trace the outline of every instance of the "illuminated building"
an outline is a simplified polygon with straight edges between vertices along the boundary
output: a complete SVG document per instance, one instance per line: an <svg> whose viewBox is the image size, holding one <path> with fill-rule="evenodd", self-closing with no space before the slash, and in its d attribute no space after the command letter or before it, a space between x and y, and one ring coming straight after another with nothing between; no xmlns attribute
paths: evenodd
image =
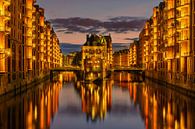
<svg viewBox="0 0 195 129"><path fill-rule="evenodd" d="M113 66L115 67L119 67L117 66L122 67L126 67L130 66L130 62L128 61L130 61L129 56L129 49L123 49L125 50L121 50L119 51L114 53L113 56Z"/></svg>
<svg viewBox="0 0 195 129"><path fill-rule="evenodd" d="M36 76L38 76L42 74L42 69L41 65L42 61L41 57L43 52L41 43L42 43L44 39L41 39L45 36L44 35L40 33L43 33L43 23L41 24L40 25L41 21L41 17L44 17L44 10L37 5L35 5L34 8L33 20L34 20L33 24L34 24L33 28L34 34L33 32L34 37L33 38L34 42L34 46L33 50L34 58L35 59L34 62L35 63L34 67Z"/></svg>
<svg viewBox="0 0 195 129"><path fill-rule="evenodd" d="M53 31L51 26L49 22L45 21L44 10L37 5L35 5L36 0L1 0L0 3L0 94L1 94L20 88L24 85L32 83L35 80L40 79L46 76L49 72L50 68L58 67L60 67L62 62L62 54L59 46L59 42L51 42L52 38L51 33L54 35L55 32ZM51 67L51 65L55 61L55 66ZM51 60L52 55L56 60Z"/></svg>
<svg viewBox="0 0 195 129"><path fill-rule="evenodd" d="M140 34L140 41L143 47L144 55L141 57L144 62L144 66L146 70L146 76L148 76L157 79L161 79L163 76L163 80L171 84L177 85L187 89L195 89L193 85L195 81L195 70L194 43L194 39L195 35L193 27L195 23L194 19L195 3L191 0L165 0L159 4L159 6L154 8L152 17L145 24L144 28Z"/></svg>
<svg viewBox="0 0 195 129"><path fill-rule="evenodd" d="M141 40L139 40L141 44L142 47L143 45L143 51L142 49L143 53L142 59L143 63L143 67L147 70L149 69L149 33L150 21L148 21L150 20L146 21L145 25L139 36L139 39Z"/></svg>
<svg viewBox="0 0 195 129"><path fill-rule="evenodd" d="M134 41L134 42L130 44L129 51L129 65L132 67L138 67L141 63L141 59L139 62L139 57L141 53L138 51L141 50L137 48L139 48L139 41Z"/></svg>
<svg viewBox="0 0 195 129"><path fill-rule="evenodd" d="M33 21L33 39L34 43L33 48L33 58L35 70L37 75L39 76L43 76L46 74L48 74L50 69L53 68L62 66L62 59L63 61L62 55L59 44L59 41L52 27L50 22L46 21L45 22L44 9L39 7L38 5L34 5Z"/></svg>
<svg viewBox="0 0 195 129"><path fill-rule="evenodd" d="M111 35L107 36L104 36L105 40L106 38L107 46L107 58L108 66L110 69L113 65L113 55L112 46L112 42Z"/></svg>
<svg viewBox="0 0 195 129"><path fill-rule="evenodd" d="M45 41L46 40L44 44L45 44L44 49L45 50L46 50L44 54L45 56L44 55L45 65L44 63L45 67L46 72L48 72L51 67L51 54L52 56L51 51L52 53L51 48L51 28L52 30L50 22L46 21L45 22L45 39L46 37Z"/></svg>
<svg viewBox="0 0 195 129"><path fill-rule="evenodd" d="M86 79L92 80L96 78L97 77L102 77L104 78L108 69L112 67L112 40L110 35L108 36L104 36L92 34L91 35L87 35L87 39L86 43L82 46L82 67L81 67L84 72L85 70Z"/></svg>
<svg viewBox="0 0 195 129"><path fill-rule="evenodd" d="M24 44L24 53L23 57L24 61L23 60L24 73L23 78L29 80L27 81L32 81L33 78L32 73L32 63L33 59L32 54L32 36L32 26L33 18L32 20L33 14L33 7L35 0L24 0L23 3L24 1L23 5L26 5L21 8L21 9L25 11L21 12L24 13L23 16L23 25L22 22L20 22L23 27L24 28L22 28L24 32L21 33L21 34L23 33L23 41L22 41ZM13 16L16 17L12 19L18 19L14 12L13 11ZM12 30L14 31L12 32L16 34L15 35L19 34L18 32L14 32L16 30ZM15 0L13 3L12 6L16 5L18 4L14 4ZM16 52L17 50L17 46L15 50ZM17 8L13 9L16 10L17 10ZM17 53L15 56L17 57ZM17 6L20 7L20 6L21 5ZM17 27L20 28L20 26ZM18 65L14 66L17 67L17 66ZM22 15L21 13L19 14ZM17 37L16 35L15 37ZM16 61L17 63L17 60ZM13 63L14 65L14 62Z"/></svg>
<svg viewBox="0 0 195 129"><path fill-rule="evenodd" d="M51 32L51 54L52 52L51 56L51 60L52 64L51 62L51 68L61 67L63 65L59 63L63 62L62 61L62 52L59 45L59 40L55 32L54 31L53 29Z"/></svg>
<svg viewBox="0 0 195 129"><path fill-rule="evenodd" d="M9 56L7 52L8 48L10 49L10 46L8 46L8 38L11 32L10 24L11 14L9 10L9 7L11 3L11 1L3 0L1 0L0 3L0 85L6 85L4 84L8 81L7 77L8 79L8 67L6 67L8 62L7 61L6 56Z"/></svg>

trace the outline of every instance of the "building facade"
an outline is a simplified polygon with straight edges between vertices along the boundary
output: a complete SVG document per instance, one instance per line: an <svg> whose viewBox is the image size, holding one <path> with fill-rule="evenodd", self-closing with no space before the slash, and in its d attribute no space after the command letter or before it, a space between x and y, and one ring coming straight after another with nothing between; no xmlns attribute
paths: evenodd
<svg viewBox="0 0 195 129"><path fill-rule="evenodd" d="M61 51L59 45L59 41L49 22L45 21L44 9L35 4L37 0L1 0L0 3L0 95L22 87L24 85L31 83L36 80L42 78L48 74L50 69L56 67L60 67L62 60L62 56Z"/></svg>
<svg viewBox="0 0 195 129"><path fill-rule="evenodd" d="M9 9L11 2L12 1L2 0L0 2L0 85L4 85L5 84L5 80L8 81L8 77L7 70L8 72L7 62L8 61L7 57L10 56L11 52L10 54L11 50L9 46L8 48L8 39L9 35L11 32L11 28L10 24L11 20L10 21L11 17L11 13Z"/></svg>
<svg viewBox="0 0 195 129"><path fill-rule="evenodd" d="M130 44L129 51L129 65L132 67L142 67L142 49L139 41L135 40L134 41L134 42Z"/></svg>
<svg viewBox="0 0 195 129"><path fill-rule="evenodd" d="M118 51L113 54L113 66L116 67L129 67L130 66L130 62L129 49L124 49L119 51Z"/></svg>
<svg viewBox="0 0 195 129"><path fill-rule="evenodd" d="M144 66L146 69L147 76L158 79L162 78L167 82L173 84L178 85L184 88L191 89L195 90L194 81L195 83L195 55L194 53L195 49L194 45L195 45L194 41L195 36L194 29L195 20L194 19L195 4L193 0L165 0L158 5L160 6L153 8L153 14L149 20L146 23L144 28L140 34L140 41L144 49L144 57L143 55Z"/></svg>
<svg viewBox="0 0 195 129"><path fill-rule="evenodd" d="M106 74L106 71L112 67L112 40L110 35L108 36L104 36L92 34L91 35L87 35L87 39L86 43L82 46L82 65L81 67L84 72L85 70L86 79L91 80L98 77L104 78Z"/></svg>

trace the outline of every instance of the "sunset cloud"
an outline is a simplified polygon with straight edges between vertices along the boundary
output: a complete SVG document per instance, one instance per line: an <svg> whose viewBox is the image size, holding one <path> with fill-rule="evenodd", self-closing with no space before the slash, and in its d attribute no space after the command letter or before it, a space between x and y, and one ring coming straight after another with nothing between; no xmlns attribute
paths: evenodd
<svg viewBox="0 0 195 129"><path fill-rule="evenodd" d="M45 8L45 14L47 18L51 20L54 26L58 36L61 43L84 43L86 39L86 33L111 34L114 43L129 43L133 41L129 40L123 40L126 38L138 38L140 31L144 24L145 18L149 18L152 14L152 8L158 5L163 0L37 0L37 2L41 7Z"/></svg>
<svg viewBox="0 0 195 129"><path fill-rule="evenodd" d="M75 17L73 18L68 18L52 19L50 20L57 32L64 32L65 34L76 33L108 33L112 32L117 33L126 33L130 31L140 31L142 28L146 20L145 18L135 17L117 17L111 18L106 21L102 21L94 19L89 18L85 18Z"/></svg>

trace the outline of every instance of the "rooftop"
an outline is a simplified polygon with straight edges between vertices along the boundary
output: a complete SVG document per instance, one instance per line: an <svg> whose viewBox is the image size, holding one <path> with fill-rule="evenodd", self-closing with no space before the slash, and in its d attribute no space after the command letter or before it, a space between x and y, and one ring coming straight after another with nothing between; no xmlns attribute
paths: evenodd
<svg viewBox="0 0 195 129"><path fill-rule="evenodd" d="M112 40L110 35L106 36L99 35L93 34L89 34L91 35L87 35L87 39L85 44L83 45L86 46L102 46L107 45L108 47L113 45L110 44L112 44Z"/></svg>

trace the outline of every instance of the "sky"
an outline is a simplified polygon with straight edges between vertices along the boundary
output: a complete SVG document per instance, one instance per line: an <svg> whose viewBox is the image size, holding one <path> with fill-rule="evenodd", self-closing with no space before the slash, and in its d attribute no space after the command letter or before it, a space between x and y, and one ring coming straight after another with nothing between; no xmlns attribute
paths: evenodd
<svg viewBox="0 0 195 129"><path fill-rule="evenodd" d="M37 0L37 4L38 4L45 9L45 15L47 20L51 21L54 28L58 36L61 43L77 43L81 44L85 42L87 33L107 34L111 34L114 43L128 43L132 42L132 39L137 38L139 34L141 29L142 29L146 19L152 15L152 8L157 5L162 1L160 0Z"/></svg>

